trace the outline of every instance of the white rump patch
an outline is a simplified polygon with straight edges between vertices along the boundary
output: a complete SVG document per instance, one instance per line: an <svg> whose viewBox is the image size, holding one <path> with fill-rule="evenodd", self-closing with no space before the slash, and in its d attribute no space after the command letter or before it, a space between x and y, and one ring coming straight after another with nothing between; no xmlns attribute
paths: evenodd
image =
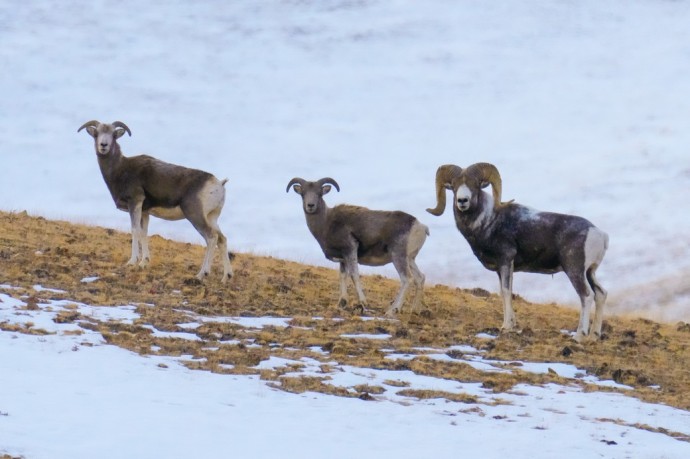
<svg viewBox="0 0 690 459"><path fill-rule="evenodd" d="M413 254L413 258L418 254L426 239L428 234L429 234L429 230L427 226L418 221L415 221L411 229L410 236L408 240L407 249L408 254Z"/></svg>
<svg viewBox="0 0 690 459"><path fill-rule="evenodd" d="M223 183L214 177L206 182L199 194L205 214L207 214L216 209L219 214L224 204L225 198L225 189Z"/></svg>
<svg viewBox="0 0 690 459"><path fill-rule="evenodd" d="M593 227L589 229L586 237L584 250L585 254L585 269L593 265L599 265L602 261L608 247L608 234L596 227Z"/></svg>

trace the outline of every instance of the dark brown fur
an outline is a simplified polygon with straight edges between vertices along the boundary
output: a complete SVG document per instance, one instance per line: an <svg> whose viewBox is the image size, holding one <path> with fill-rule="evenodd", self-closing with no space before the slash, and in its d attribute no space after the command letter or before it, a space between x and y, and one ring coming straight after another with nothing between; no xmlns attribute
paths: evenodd
<svg viewBox="0 0 690 459"><path fill-rule="evenodd" d="M207 182L213 178L212 174L202 171L168 163L146 155L127 157L122 155L118 144L116 143L117 150L105 157L99 155L98 161L103 178L118 209L127 211L131 202L143 199L142 211L147 211L153 208L174 208L179 206L184 210L190 198L194 199L195 195Z"/></svg>
<svg viewBox="0 0 690 459"><path fill-rule="evenodd" d="M357 244L357 258L361 264L370 265L381 265L391 262L391 247L389 247L389 241L397 240L407 234L416 219L412 216L400 211L373 211L363 207L348 205L339 205L331 208L325 234L317 239L327 258L332 259L343 259L350 248L350 243L344 243L352 238ZM314 216L314 221L318 221L319 216ZM385 262L375 262L375 260L385 260ZM312 234L316 235L312 229Z"/></svg>

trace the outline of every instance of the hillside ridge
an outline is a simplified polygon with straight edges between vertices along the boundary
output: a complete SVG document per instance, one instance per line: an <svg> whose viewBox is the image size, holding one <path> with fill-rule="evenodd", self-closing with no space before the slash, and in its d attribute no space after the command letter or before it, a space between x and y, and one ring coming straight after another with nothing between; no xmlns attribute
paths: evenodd
<svg viewBox="0 0 690 459"><path fill-rule="evenodd" d="M295 358L306 355L319 359L312 350L318 347L343 364L372 368L399 368L460 381L476 381L498 392L509 391L518 383L545 384L550 382L577 384L594 391L588 384L552 373L534 374L519 370L519 361L565 363L577 366L584 373L635 388L625 392L650 402L659 402L690 410L690 324L663 324L644 319L610 316L605 317L604 336L600 342L576 344L566 332L576 329L578 311L553 304L531 304L518 297L514 300L520 332L499 335L502 311L500 297L481 289L462 289L439 285L425 288L425 311L421 314L402 313L396 321L382 318L397 289L398 281L377 275L363 276L363 284L371 306L362 317L337 307L338 275L337 270L238 252L233 262L235 277L225 286L213 274L202 284L193 279L204 249L198 245L151 236L151 265L145 269L124 266L130 242L129 234L111 229L33 217L24 212L0 212L0 292L27 302L27 307L61 299L92 305L110 306L133 305L141 318L132 325L96 323L87 326L97 327L109 343L145 354L194 355L188 367L224 373L257 374L285 390L298 392L309 390L352 396L323 383L329 376L285 378L285 372L256 369L257 364L272 357ZM231 324L205 323L194 330L198 342L154 337L150 330L182 331L191 317L287 317L288 327L265 327L259 332L245 330ZM498 374L479 371L469 366L426 359L424 349L445 349L465 344L481 351L485 358L513 368L512 372ZM405 364L385 358L392 348L415 357ZM364 340L351 338L358 334L377 334L389 339ZM0 331L37 332L0 323ZM81 324L79 314L60 314L60 319ZM223 346L223 339L239 340L240 345ZM450 358L462 358L459 352L447 351ZM368 394L376 388L365 388L361 391Z"/></svg>

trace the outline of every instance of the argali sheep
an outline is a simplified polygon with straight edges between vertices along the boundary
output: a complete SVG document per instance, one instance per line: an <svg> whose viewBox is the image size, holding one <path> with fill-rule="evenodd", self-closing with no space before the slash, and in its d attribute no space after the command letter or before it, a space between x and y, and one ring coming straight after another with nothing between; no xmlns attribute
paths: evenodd
<svg viewBox="0 0 690 459"><path fill-rule="evenodd" d="M454 200L453 210L457 228L468 242L474 254L486 269L497 272L499 278L504 310L503 330L512 330L516 324L512 303L512 279L514 271L548 274L564 271L580 298L581 306L580 319L575 338L578 342L587 336L600 337L605 303L607 293L597 280L594 274L602 261L608 246L608 235L585 219L577 216L537 211L513 202L501 203L501 177L496 167L488 163L477 163L464 169L455 165L444 165L438 168L435 183L436 187L437 207L426 211L439 217L445 210L446 198L445 189L453 190ZM596 308L590 334L590 311L594 304ZM488 185L492 186L493 195L482 191Z"/></svg>
<svg viewBox="0 0 690 459"><path fill-rule="evenodd" d="M331 185L340 191L339 186L333 178L323 178L314 182L295 177L287 184L286 193L292 187L295 192L301 196L308 228L319 244L326 258L340 264L340 290L339 307L347 306L347 279L350 278L354 284L362 312L368 305L360 282L358 265L381 266L392 262L400 277L401 287L395 299L385 314L392 316L401 311L405 294L408 289L410 275L416 291L412 304L413 311L419 311L422 306L422 300L425 277L415 263L415 259L423 245L429 232L428 228L411 215L400 211L378 211L351 205L339 205L329 209L323 198L331 189Z"/></svg>
<svg viewBox="0 0 690 459"><path fill-rule="evenodd" d="M225 180L219 180L209 173L168 163L146 155L127 157L123 155L117 141L125 132L131 136L131 131L124 123L117 121L109 124L93 120L83 124L77 131L84 129L94 138L96 154L103 178L118 209L130 213L132 236L131 258L126 264L145 267L150 260L147 236L150 215L169 220L188 219L206 241L206 249L204 259L197 277L200 280L210 273L215 247L219 248L224 270L222 283L233 276L226 238L218 227L217 221L225 201Z"/></svg>

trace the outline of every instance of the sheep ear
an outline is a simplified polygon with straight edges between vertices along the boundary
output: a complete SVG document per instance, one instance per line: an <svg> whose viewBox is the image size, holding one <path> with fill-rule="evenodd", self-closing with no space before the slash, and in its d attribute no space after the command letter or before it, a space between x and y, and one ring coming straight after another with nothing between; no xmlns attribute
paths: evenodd
<svg viewBox="0 0 690 459"><path fill-rule="evenodd" d="M114 132L114 136L116 139L122 137L125 133L126 131L123 129L116 129Z"/></svg>
<svg viewBox="0 0 690 459"><path fill-rule="evenodd" d="M332 188L331 185L324 185L322 188L322 194L326 194L331 191Z"/></svg>
<svg viewBox="0 0 690 459"><path fill-rule="evenodd" d="M298 184L294 184L293 187L293 189L296 193L301 195L302 193L302 187Z"/></svg>
<svg viewBox="0 0 690 459"><path fill-rule="evenodd" d="M91 126L87 126L86 129L87 133L91 136L95 138L97 134L97 131L95 127Z"/></svg>

